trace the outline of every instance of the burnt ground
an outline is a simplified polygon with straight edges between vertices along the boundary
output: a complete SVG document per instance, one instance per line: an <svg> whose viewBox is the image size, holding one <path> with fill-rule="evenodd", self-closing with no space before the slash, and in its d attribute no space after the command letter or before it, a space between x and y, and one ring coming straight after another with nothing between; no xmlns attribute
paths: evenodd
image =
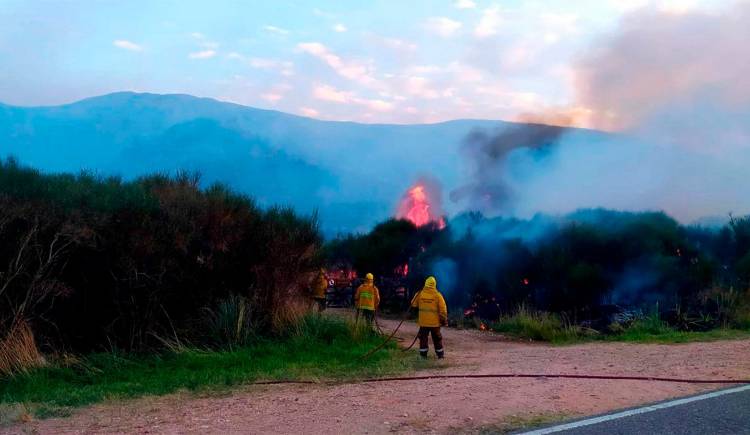
<svg viewBox="0 0 750 435"><path fill-rule="evenodd" d="M527 378L523 379L460 379L328 385L247 386L220 394L200 395L184 392L166 396L105 403L77 410L69 417L26 422L0 428L0 433L312 433L469 433L502 431L526 425L594 414L724 387L713 384L695 385L642 381ZM446 360L435 363L435 367L421 373L544 373L599 374L697 378L750 378L750 340L742 340L671 345L610 343L591 343L569 346L559 346L511 341L489 332L444 329ZM416 326L409 322L399 334L408 343L415 334ZM396 321L383 320L380 324L387 330L395 327Z"/></svg>

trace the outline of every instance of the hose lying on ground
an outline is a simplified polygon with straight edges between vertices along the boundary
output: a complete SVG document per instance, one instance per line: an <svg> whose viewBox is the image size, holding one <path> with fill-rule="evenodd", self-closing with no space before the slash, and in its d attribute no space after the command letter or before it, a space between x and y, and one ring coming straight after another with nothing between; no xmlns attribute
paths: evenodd
<svg viewBox="0 0 750 435"><path fill-rule="evenodd" d="M360 359L366 359L381 349L393 338L409 315L409 308L407 308L403 315L401 320L397 326L391 334L379 345L372 349L368 352L360 357ZM418 334L414 339L410 346L409 346L402 351L406 351L412 348L416 342ZM382 331L377 323L377 316L375 316L375 322L382 335ZM415 298L420 294L422 290L419 290L414 297Z"/></svg>
<svg viewBox="0 0 750 435"><path fill-rule="evenodd" d="M379 345L375 347L365 354L360 357L360 359L366 359L376 352L384 347L395 335L403 324L407 317L405 315L399 323L392 333ZM407 314L408 316L408 311Z"/></svg>
<svg viewBox="0 0 750 435"><path fill-rule="evenodd" d="M750 384L750 379L694 379L647 376L633 376L570 374L525 374L503 373L501 374L439 374L433 375L411 376L369 378L353 381L350 383L366 383L444 379L523 378L579 379L590 380L620 380L666 382L675 383L700 384ZM316 384L337 383L335 382L321 382L306 380L273 380L269 381L261 381L250 383L252 385L304 384Z"/></svg>

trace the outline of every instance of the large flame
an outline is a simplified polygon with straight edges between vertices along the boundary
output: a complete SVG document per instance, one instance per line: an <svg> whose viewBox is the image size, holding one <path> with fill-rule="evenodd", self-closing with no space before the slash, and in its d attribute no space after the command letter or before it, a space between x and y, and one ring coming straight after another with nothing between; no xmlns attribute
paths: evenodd
<svg viewBox="0 0 750 435"><path fill-rule="evenodd" d="M445 224L444 220L440 214L439 193L431 192L429 188L425 182L419 182L408 189L401 201L398 208L397 217L403 219L407 219L419 227L434 222L438 224L439 228L443 228Z"/></svg>

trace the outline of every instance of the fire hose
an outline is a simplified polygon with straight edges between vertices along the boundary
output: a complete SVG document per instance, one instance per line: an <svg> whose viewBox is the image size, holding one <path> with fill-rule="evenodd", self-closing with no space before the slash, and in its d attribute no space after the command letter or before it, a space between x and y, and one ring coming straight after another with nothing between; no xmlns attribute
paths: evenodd
<svg viewBox="0 0 750 435"><path fill-rule="evenodd" d="M533 374L502 373L498 374L442 374L415 376L368 378L357 380L352 383L370 383L400 381L410 381L444 379L475 379L498 378L525 378L548 379L572 379L595 380L618 380L641 381L696 384L750 384L750 379L697 379L645 376L634 376L571 374ZM253 382L249 385L307 384L334 384L334 381L323 382L308 380L271 380Z"/></svg>
<svg viewBox="0 0 750 435"><path fill-rule="evenodd" d="M395 335L408 317L409 313L409 308L407 308L404 313L399 323L392 333L379 345L369 351L365 354L360 357L361 361L368 358L379 350L383 348ZM411 344L406 348L402 351L407 351L411 349L414 345L418 338L418 334L417 334ZM377 317L375 314L375 322L379 330L380 328L377 322ZM420 294L422 290L419 290L414 297L415 298Z"/></svg>
<svg viewBox="0 0 750 435"><path fill-rule="evenodd" d="M408 316L404 316L399 323L392 333L381 343L360 357L361 361L368 358L379 350L383 348L395 335L398 331ZM414 342L407 348L403 351L409 350L413 346L416 341L417 337L415 337ZM408 310L406 314L408 315Z"/></svg>

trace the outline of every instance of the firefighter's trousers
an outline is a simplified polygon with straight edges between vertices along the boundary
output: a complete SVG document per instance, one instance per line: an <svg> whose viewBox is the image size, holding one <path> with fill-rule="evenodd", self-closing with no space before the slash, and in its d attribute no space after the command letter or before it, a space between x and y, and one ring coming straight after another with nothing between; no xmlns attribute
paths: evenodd
<svg viewBox="0 0 750 435"><path fill-rule="evenodd" d="M373 310L365 309L358 309L357 312L357 316L359 317L361 316L365 321L368 325L372 324L374 320L374 317L375 313Z"/></svg>
<svg viewBox="0 0 750 435"><path fill-rule="evenodd" d="M436 354L438 358L444 358L444 352L442 336L440 327L420 327L418 333L420 349L419 350L421 356L426 357L429 349L428 344L428 335L431 335Z"/></svg>

